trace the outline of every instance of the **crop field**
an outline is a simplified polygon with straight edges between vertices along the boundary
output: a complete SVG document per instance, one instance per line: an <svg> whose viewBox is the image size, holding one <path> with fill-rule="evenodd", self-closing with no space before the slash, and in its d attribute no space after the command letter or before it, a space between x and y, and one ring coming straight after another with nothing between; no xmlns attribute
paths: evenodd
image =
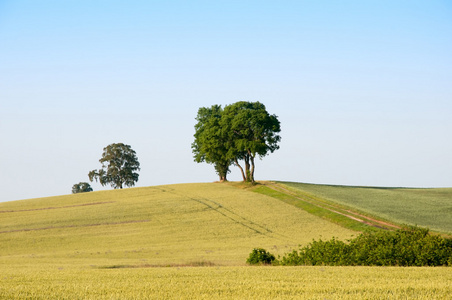
<svg viewBox="0 0 452 300"><path fill-rule="evenodd" d="M452 272L446 268L409 268L341 267L188 267L158 268L110 269L84 269L22 270L18 271L2 270L0 289L0 299L448 299L452 292Z"/></svg>
<svg viewBox="0 0 452 300"><path fill-rule="evenodd" d="M322 185L286 182L279 182L279 184L284 186L303 195L313 195L324 199L330 201L345 205L366 213L377 216L396 223L427 227L432 230L452 234L452 188L436 188L432 189L408 188L394 188L362 187Z"/></svg>
<svg viewBox="0 0 452 300"><path fill-rule="evenodd" d="M383 298L400 299L443 299L451 293L452 272L447 268L306 267L251 267L244 264L253 247L262 247L277 255L282 255L298 246L319 238L328 239L334 236L344 241L358 233L337 225L277 199L229 184L203 183L160 186L96 192L0 203L0 299L141 299L145 298L162 299L301 299L354 299L358 298L377 299Z"/></svg>

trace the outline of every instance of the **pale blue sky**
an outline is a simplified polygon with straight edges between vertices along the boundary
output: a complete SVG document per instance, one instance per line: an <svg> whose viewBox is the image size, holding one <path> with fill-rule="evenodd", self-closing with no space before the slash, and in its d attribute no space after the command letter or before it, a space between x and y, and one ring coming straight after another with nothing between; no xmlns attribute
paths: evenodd
<svg viewBox="0 0 452 300"><path fill-rule="evenodd" d="M190 145L193 140L195 117L199 107L244 101L259 101L265 104L269 112L278 116L282 126L280 150L257 162L256 175L257 180L282 180L317 183L378 186L451 187L452 180L452 1L55 1L0 0L0 201L4 201L71 193L72 184L88 180L87 172L100 167L101 149L112 142L123 142L135 149L142 167L137 187L173 183L208 182L218 180L212 166L193 162ZM240 173L234 167L229 180L240 180ZM91 183L95 190L110 188Z"/></svg>

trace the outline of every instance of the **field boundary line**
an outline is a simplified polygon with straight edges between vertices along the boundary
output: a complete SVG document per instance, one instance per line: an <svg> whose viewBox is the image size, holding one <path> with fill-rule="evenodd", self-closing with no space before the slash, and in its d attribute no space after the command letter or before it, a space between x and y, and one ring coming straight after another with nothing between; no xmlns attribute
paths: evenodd
<svg viewBox="0 0 452 300"><path fill-rule="evenodd" d="M303 193L302 197L299 193L298 193L291 190L277 183L273 182L265 181L267 182L261 182L261 184L275 191L281 192L286 194L299 200L315 206L329 211L370 226L385 229L390 229L386 227L390 227L392 229L400 229L401 227L391 223L383 221L378 220L374 218L366 216L348 209L343 209L328 203L325 200L321 201Z"/></svg>
<svg viewBox="0 0 452 300"><path fill-rule="evenodd" d="M21 229L5 231L0 231L0 234L18 232L40 231L43 230L59 229L70 228L78 228L89 227L100 226L119 225L128 224L149 222L149 220L132 220L130 221L115 222L103 223L88 224L82 225L76 225L56 226L52 227L52 226L47 227L35 228Z"/></svg>
<svg viewBox="0 0 452 300"><path fill-rule="evenodd" d="M69 208L85 206L98 205L104 204L115 203L115 201L106 201L104 202L86 203L82 204L72 205L56 207L48 207L32 209L14 210L6 210L0 211L0 213L6 213L25 212L31 211L48 210L56 209Z"/></svg>

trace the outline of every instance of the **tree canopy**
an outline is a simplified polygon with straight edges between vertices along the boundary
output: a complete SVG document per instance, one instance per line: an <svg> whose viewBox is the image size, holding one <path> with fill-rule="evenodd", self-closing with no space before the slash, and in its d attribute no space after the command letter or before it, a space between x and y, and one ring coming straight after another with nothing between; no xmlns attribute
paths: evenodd
<svg viewBox="0 0 452 300"><path fill-rule="evenodd" d="M139 175L136 171L140 171L140 165L135 151L131 147L130 145L126 145L122 143L113 143L104 148L103 151L102 157L99 161L102 165L101 169L92 171L88 174L90 181L98 180L103 186L109 184L115 189L119 188L122 189L124 185L129 187L134 186L138 179Z"/></svg>
<svg viewBox="0 0 452 300"><path fill-rule="evenodd" d="M229 105L225 106L224 110L218 105L214 105L210 108L203 107L198 110L198 114L196 118L198 122L195 126L195 140L192 145L195 161L214 164L216 170L220 177L220 180L226 180L226 175L229 171L229 166L232 164L236 165L241 171L242 175L244 181L254 182L255 160L256 157L262 158L278 149L281 138L278 134L281 130L280 123L275 115L270 115L263 104L259 102L251 102L242 101ZM245 164L245 169L239 164L239 160L243 160Z"/></svg>

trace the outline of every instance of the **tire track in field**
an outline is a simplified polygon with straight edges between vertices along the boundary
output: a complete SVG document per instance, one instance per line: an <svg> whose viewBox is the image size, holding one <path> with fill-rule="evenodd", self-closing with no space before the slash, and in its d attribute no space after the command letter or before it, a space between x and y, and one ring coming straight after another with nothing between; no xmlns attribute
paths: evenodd
<svg viewBox="0 0 452 300"><path fill-rule="evenodd" d="M198 203L204 206L208 209L216 212L235 223L240 225L256 233L261 235L268 236L272 235L274 233L272 231L241 216L226 208L219 203L209 199L205 198L195 198L185 194L181 194L177 193L174 189L160 189L164 192L171 193L179 197L186 198L190 200Z"/></svg>
<svg viewBox="0 0 452 300"><path fill-rule="evenodd" d="M225 208L220 204L214 201L205 198L201 200L202 199L193 198L189 197L190 200L194 201L206 206L207 207L212 210L213 210L236 223L245 227L253 231L258 234L265 235L266 235L263 231L267 230L267 234L272 232L268 230L261 226L256 226L259 228L254 228L251 226L256 224L239 215L234 213L229 210ZM210 202L214 204L216 204L217 208L207 203ZM240 221L232 217L233 216L238 217L238 219L242 219L242 221ZM245 224L244 220L249 222L248 223L252 224L250 225ZM225 212L227 212L231 214L232 216L229 215ZM224 212L220 210L222 210L226 211Z"/></svg>
<svg viewBox="0 0 452 300"><path fill-rule="evenodd" d="M235 223L240 225L258 234L278 239L283 239L285 240L290 238L281 234L276 233L260 224L256 223L251 220L244 217L225 207L221 204L210 199L204 198L195 198L185 195L183 195L192 201L197 202L203 205L207 208L216 212Z"/></svg>

